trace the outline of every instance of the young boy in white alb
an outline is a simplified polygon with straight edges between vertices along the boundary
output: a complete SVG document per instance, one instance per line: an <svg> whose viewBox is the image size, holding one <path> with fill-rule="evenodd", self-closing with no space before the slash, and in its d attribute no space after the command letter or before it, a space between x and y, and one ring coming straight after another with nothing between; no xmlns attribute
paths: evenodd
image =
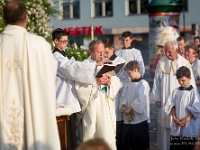
<svg viewBox="0 0 200 150"><path fill-rule="evenodd" d="M143 150L149 149L149 124L150 120L149 107L149 94L150 88L146 80L145 80L141 77L140 70L140 66L138 62L136 61L131 61L129 62L128 62L125 68L131 80L127 84L123 90L122 94L121 99L120 109L124 112L124 122L123 129L122 142L122 146L123 150L128 150L132 149Z"/></svg>
<svg viewBox="0 0 200 150"><path fill-rule="evenodd" d="M178 81L181 86L180 87L173 90L168 99L168 102L165 108L165 112L172 115L173 121L171 125L170 149L170 150L185 149L189 150L193 150L198 136L199 127L200 107L200 97L197 90L192 87L194 86L190 85L191 75L190 71L187 67L183 66L177 70L176 75Z"/></svg>

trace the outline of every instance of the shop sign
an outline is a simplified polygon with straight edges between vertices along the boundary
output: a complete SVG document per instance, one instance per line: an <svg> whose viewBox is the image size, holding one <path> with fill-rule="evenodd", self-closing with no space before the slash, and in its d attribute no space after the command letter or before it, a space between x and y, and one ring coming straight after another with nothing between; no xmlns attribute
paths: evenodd
<svg viewBox="0 0 200 150"><path fill-rule="evenodd" d="M74 27L62 28L67 31L68 31L70 36L74 36L85 35L91 35L91 26L84 26L80 27ZM104 34L104 32L102 28L102 26L94 26L94 35L95 35L102 34L100 35Z"/></svg>

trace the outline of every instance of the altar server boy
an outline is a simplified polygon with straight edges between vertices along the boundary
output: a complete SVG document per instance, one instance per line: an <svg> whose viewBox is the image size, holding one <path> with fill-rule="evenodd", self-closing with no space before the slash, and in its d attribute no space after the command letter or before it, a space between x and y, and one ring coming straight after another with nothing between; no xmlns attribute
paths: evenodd
<svg viewBox="0 0 200 150"><path fill-rule="evenodd" d="M176 75L177 78L180 85L180 87L173 90L168 99L168 102L165 108L165 112L172 115L173 121L171 125L170 149L171 150L182 149L193 150L195 145L195 142L198 136L199 123L200 107L200 98L197 90L192 87L194 86L190 85L191 75L190 71L187 67L183 66L177 70Z"/></svg>
<svg viewBox="0 0 200 150"><path fill-rule="evenodd" d="M122 146L124 150L137 149L144 150L149 149L149 124L150 120L149 107L149 94L150 88L146 80L143 79L140 73L140 64L136 61L129 61L125 67L125 69L129 76L131 80L127 84L123 90L122 94L121 99L120 109L124 112L124 123L122 141Z"/></svg>

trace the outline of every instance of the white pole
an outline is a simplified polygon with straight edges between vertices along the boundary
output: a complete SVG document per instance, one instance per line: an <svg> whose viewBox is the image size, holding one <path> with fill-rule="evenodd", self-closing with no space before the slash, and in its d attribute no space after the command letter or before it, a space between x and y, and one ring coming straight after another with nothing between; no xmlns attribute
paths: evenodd
<svg viewBox="0 0 200 150"><path fill-rule="evenodd" d="M94 32L93 25L91 25L91 40L94 40Z"/></svg>

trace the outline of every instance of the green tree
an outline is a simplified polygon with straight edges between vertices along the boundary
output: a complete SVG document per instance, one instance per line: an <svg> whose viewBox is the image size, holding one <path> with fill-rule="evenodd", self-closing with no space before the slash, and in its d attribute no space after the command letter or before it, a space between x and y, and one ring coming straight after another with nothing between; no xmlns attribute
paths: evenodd
<svg viewBox="0 0 200 150"><path fill-rule="evenodd" d="M50 16L55 17L58 15L61 15L61 12L57 10L56 10L54 2L51 0L20 0L25 3L26 6L28 11L29 21L27 26L27 30L32 33L39 35L43 37L51 44L52 44L51 34L52 28L52 24L49 22ZM2 11L4 4L10 0L0 0L0 31L1 33L5 26L5 25L2 18L3 14L3 11Z"/></svg>

